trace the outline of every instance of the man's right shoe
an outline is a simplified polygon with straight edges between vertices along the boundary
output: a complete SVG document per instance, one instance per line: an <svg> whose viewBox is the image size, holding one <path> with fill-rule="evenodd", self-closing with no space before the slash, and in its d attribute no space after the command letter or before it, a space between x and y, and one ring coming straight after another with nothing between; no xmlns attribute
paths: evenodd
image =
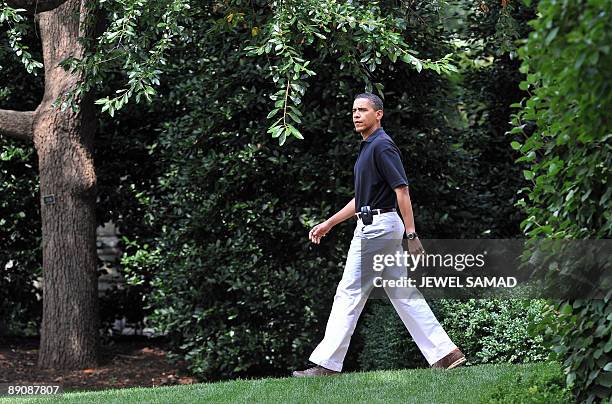
<svg viewBox="0 0 612 404"><path fill-rule="evenodd" d="M305 377L324 376L339 375L341 372L334 371L317 365L311 368L301 371L295 371L292 373L293 377Z"/></svg>
<svg viewBox="0 0 612 404"><path fill-rule="evenodd" d="M431 366L432 368L451 369L461 365L467 361L463 353L457 348L456 348L447 355L435 363Z"/></svg>

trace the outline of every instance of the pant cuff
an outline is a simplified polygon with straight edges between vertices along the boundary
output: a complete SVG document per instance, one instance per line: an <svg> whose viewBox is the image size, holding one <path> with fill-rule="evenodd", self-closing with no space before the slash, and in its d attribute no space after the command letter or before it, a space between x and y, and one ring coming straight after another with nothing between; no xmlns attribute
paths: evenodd
<svg viewBox="0 0 612 404"><path fill-rule="evenodd" d="M435 357L433 361L430 363L429 364L430 366L437 362L438 361L443 358L454 350L458 348L456 345L453 345L448 351L441 353L443 354L436 355L438 356L437 358Z"/></svg>
<svg viewBox="0 0 612 404"><path fill-rule="evenodd" d="M342 370L343 365L344 364L329 360L318 360L312 356L308 359L312 362L327 369L332 370L337 372L341 372Z"/></svg>

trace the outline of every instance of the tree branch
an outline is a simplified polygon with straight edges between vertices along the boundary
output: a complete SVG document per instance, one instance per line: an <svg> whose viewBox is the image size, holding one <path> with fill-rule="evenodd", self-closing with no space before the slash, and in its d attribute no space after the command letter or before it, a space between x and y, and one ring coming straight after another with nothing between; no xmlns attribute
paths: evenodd
<svg viewBox="0 0 612 404"><path fill-rule="evenodd" d="M33 131L32 127L33 125L34 111L20 111L4 110L0 109L0 134L9 136L10 137L21 140L25 140L29 142L33 142Z"/></svg>
<svg viewBox="0 0 612 404"><path fill-rule="evenodd" d="M8 5L13 8L21 8L25 9L29 12L34 13L39 13L43 12L50 11L58 7L68 0L5 0Z"/></svg>

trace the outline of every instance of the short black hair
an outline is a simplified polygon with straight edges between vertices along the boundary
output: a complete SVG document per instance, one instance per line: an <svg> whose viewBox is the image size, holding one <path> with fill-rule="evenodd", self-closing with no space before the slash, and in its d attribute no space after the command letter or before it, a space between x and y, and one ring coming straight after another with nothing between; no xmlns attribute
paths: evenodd
<svg viewBox="0 0 612 404"><path fill-rule="evenodd" d="M383 110L383 102L381 98L376 95L372 93L362 93L355 96L354 99L355 100L362 98L368 99L371 103L375 110Z"/></svg>

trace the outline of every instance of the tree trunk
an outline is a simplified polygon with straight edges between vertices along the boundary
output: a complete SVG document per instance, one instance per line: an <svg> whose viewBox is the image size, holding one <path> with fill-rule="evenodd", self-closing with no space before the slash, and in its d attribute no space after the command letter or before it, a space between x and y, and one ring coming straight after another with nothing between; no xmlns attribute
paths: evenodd
<svg viewBox="0 0 612 404"><path fill-rule="evenodd" d="M87 35L82 23L88 12L85 6L87 0L69 0L55 9L38 15L42 43L45 72L45 95L34 116L32 128L34 145L39 159L43 249L43 314L38 365L43 368L69 369L93 367L97 364L98 316L96 233L95 205L96 195L96 179L93 157L93 143L97 123L92 98L88 95L77 97L74 102L79 108L76 113L69 108L64 111L52 107L53 100L73 87L82 78L59 67L58 63L69 56L82 57L84 49L77 39L80 35Z"/></svg>

